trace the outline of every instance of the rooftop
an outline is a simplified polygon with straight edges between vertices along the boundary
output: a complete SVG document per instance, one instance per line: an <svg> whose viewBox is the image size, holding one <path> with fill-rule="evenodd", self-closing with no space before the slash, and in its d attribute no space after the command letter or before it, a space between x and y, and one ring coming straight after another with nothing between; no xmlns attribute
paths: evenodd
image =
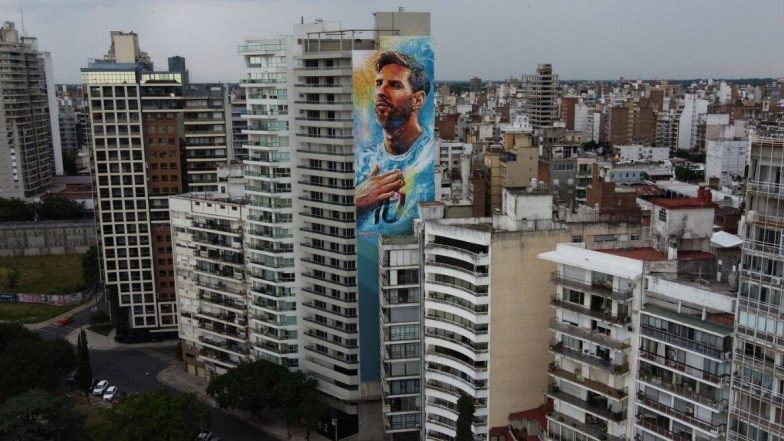
<svg viewBox="0 0 784 441"><path fill-rule="evenodd" d="M642 261L657 261L668 260L666 255L659 251L658 251L651 247L640 247L636 248L615 249L597 250L599 252Z"/></svg>
<svg viewBox="0 0 784 441"><path fill-rule="evenodd" d="M652 204L669 209L685 209L708 208L716 208L718 205L712 202L707 202L698 198L687 198L669 199L659 198L651 201Z"/></svg>
<svg viewBox="0 0 784 441"><path fill-rule="evenodd" d="M716 334L723 335L728 335L732 333L734 320L732 314L718 313L708 313L705 320L699 318L669 310L653 304L646 304L643 308L643 312L649 312L656 315L679 322L691 327L705 329Z"/></svg>

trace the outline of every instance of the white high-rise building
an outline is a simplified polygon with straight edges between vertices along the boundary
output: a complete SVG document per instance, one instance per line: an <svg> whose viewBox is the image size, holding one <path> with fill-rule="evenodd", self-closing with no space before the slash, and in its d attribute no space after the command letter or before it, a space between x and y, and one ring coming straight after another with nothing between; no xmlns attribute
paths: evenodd
<svg viewBox="0 0 784 441"><path fill-rule="evenodd" d="M679 120L678 131L678 138L677 149L692 150L697 147L697 127L700 115L706 114L708 109L708 101L700 98L693 94L686 94L684 101L684 106Z"/></svg>
<svg viewBox="0 0 784 441"><path fill-rule="evenodd" d="M246 112L243 116L247 121L247 141L243 147L248 153L245 168L248 220L245 227L248 269L248 287L251 327L250 337L254 358L266 359L288 367L299 367L299 355L297 337L297 292L295 284L294 240L291 147L289 132L289 80L297 44L291 36L264 40L249 40L239 47L239 53L243 56L247 73L241 84L246 93Z"/></svg>

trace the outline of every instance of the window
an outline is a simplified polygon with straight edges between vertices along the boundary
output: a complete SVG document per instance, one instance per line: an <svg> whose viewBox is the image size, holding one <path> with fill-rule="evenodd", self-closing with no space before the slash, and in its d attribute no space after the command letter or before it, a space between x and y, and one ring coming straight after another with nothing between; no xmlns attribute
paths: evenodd
<svg viewBox="0 0 784 441"><path fill-rule="evenodd" d="M663 222L666 222L667 220L667 212L664 208L660 208L658 214L658 219Z"/></svg>

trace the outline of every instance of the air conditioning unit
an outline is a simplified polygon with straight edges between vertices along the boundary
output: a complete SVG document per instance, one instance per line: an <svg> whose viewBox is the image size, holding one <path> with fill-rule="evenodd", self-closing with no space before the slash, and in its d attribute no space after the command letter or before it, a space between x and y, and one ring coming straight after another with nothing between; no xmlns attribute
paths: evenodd
<svg viewBox="0 0 784 441"><path fill-rule="evenodd" d="M771 283L775 285L781 285L782 281L782 278L778 277L771 277Z"/></svg>

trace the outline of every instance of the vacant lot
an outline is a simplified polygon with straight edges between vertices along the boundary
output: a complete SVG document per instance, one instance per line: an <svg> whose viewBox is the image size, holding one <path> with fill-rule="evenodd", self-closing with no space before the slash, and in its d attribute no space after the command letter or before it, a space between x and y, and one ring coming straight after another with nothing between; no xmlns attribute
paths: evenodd
<svg viewBox="0 0 784 441"><path fill-rule="evenodd" d="M38 323L50 319L71 309L77 305L65 306L59 306L44 304L20 303L0 303L0 321L4 321L13 322L17 321L23 324L29 324Z"/></svg>
<svg viewBox="0 0 784 441"><path fill-rule="evenodd" d="M0 292L50 294L63 294L72 293L84 289L85 285L82 275L81 254L68 254L64 255L33 256L17 257L0 257Z"/></svg>

